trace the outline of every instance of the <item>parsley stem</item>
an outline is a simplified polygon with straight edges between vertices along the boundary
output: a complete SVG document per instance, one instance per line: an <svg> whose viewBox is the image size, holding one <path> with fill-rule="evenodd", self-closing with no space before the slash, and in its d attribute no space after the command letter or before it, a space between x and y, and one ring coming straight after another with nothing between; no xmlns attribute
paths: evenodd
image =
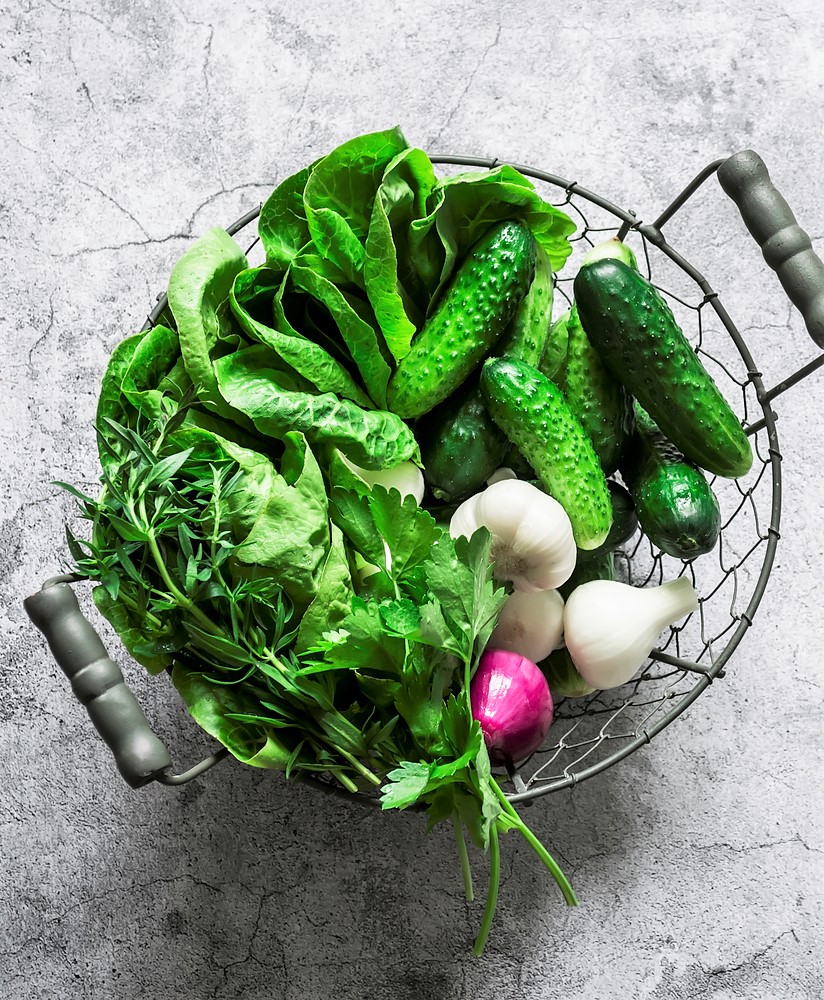
<svg viewBox="0 0 824 1000"><path fill-rule="evenodd" d="M330 746L343 756L359 773L371 783L377 787L382 784L382 780L376 775L351 753L335 743L330 743Z"/></svg>
<svg viewBox="0 0 824 1000"><path fill-rule="evenodd" d="M328 770L347 790L354 794L358 792L358 787L339 767L329 766Z"/></svg>
<svg viewBox="0 0 824 1000"><path fill-rule="evenodd" d="M481 925L472 950L476 956L482 955L489 934L497 903L498 892L500 881L500 856L497 826L492 825L490 832L489 846L490 860L490 867L489 886L486 903Z"/></svg>
<svg viewBox="0 0 824 1000"><path fill-rule="evenodd" d="M455 831L457 847L462 873L466 900L470 902L474 901L474 893L471 870L469 860L466 842L460 817L457 808L453 809L453 826Z"/></svg>
<svg viewBox="0 0 824 1000"><path fill-rule="evenodd" d="M491 777L490 784L500 800L505 811L512 820L514 825L533 849L553 876L562 893L567 904L571 906L577 905L577 899L571 886L563 872L544 846L522 819L495 779Z"/></svg>

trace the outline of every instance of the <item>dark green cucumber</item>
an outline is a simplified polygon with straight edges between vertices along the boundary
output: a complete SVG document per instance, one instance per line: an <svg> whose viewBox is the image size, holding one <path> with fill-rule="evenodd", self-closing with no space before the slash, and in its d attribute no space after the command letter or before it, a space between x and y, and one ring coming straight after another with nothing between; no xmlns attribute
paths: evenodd
<svg viewBox="0 0 824 1000"><path fill-rule="evenodd" d="M560 698L579 698L592 694L596 690L585 681L578 671L566 647L562 647L551 652L549 656L538 664L546 678L553 696L556 700Z"/></svg>
<svg viewBox="0 0 824 1000"><path fill-rule="evenodd" d="M633 425L632 400L624 386L607 367L599 354L592 345L580 321L577 306L573 304L567 323L567 349L564 361L556 377L556 381L571 409L576 415L589 436L605 474L610 475L617 470L620 458Z"/></svg>
<svg viewBox="0 0 824 1000"><path fill-rule="evenodd" d="M751 445L738 419L678 325L666 300L643 275L617 259L598 259L581 267L574 281L575 298L583 329L611 372L638 401L664 433L689 460L716 475L733 478L747 474L753 461Z"/></svg>
<svg viewBox="0 0 824 1000"><path fill-rule="evenodd" d="M521 302L512 321L502 337L498 350L501 356L508 356L518 358L538 367L544 353L550 330L554 294L553 273L548 255L540 246L536 246L536 261L534 277L527 293Z"/></svg>
<svg viewBox="0 0 824 1000"><path fill-rule="evenodd" d="M459 392L427 414L416 424L415 433L420 446L424 478L434 497L440 500L452 501L465 498L482 488L486 480L501 464L510 445L506 436L490 417L475 379L468 390Z"/></svg>
<svg viewBox="0 0 824 1000"><path fill-rule="evenodd" d="M606 480L590 440L555 384L534 367L511 358L488 359L481 371L480 386L491 416L532 467L545 490L559 502L570 518L576 545L583 549L595 549L605 541L612 523L612 506Z"/></svg>
<svg viewBox="0 0 824 1000"><path fill-rule="evenodd" d="M624 480L634 501L641 528L653 544L669 555L682 559L690 559L709 552L715 547L719 536L721 519L718 501L702 471L692 463L670 442L641 407L636 406L636 429L621 469Z"/></svg>
<svg viewBox="0 0 824 1000"><path fill-rule="evenodd" d="M540 369L556 382L576 415L589 435L606 475L610 475L617 470L620 457L633 424L632 401L623 385L609 370L589 340L581 324L575 303L565 315L566 325L563 356L553 375L543 363ZM637 269L637 260L631 248L623 241L613 238L594 245L583 258L582 267L595 260L615 258Z"/></svg>
<svg viewBox="0 0 824 1000"><path fill-rule="evenodd" d="M612 504L613 516L612 525L604 543L596 549L588 551L579 550L577 559L579 564L585 561L598 560L626 543L635 533L639 525L632 497L628 490L613 480L608 480L607 484Z"/></svg>
<svg viewBox="0 0 824 1000"><path fill-rule="evenodd" d="M457 269L440 302L412 343L411 349L399 364L388 385L388 408L403 418L419 417L450 396L467 378L502 336L513 318L533 279L536 260L536 244L530 229L522 222L510 220L494 225L475 243Z"/></svg>

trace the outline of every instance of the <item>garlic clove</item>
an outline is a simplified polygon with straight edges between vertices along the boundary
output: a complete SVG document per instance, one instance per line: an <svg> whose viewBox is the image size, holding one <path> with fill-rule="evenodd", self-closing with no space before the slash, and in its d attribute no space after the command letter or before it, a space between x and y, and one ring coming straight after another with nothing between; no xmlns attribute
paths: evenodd
<svg viewBox="0 0 824 1000"><path fill-rule="evenodd" d="M514 592L507 599L500 612L497 624L487 644L487 649L502 649L517 653L536 663L548 656L562 636L564 600L557 590L544 590L535 592Z"/></svg>
<svg viewBox="0 0 824 1000"><path fill-rule="evenodd" d="M640 588L616 581L594 580L576 587L568 597L564 610L564 638L567 649L578 671L587 683L599 690L620 686L630 680L648 657L663 629L698 608L697 596L691 581L684 576L656 587Z"/></svg>

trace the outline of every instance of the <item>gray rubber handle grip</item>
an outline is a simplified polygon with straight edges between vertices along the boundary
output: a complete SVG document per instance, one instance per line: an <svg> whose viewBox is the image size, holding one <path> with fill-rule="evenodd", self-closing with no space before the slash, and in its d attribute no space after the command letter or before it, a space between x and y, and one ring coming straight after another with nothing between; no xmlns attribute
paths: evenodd
<svg viewBox="0 0 824 1000"><path fill-rule="evenodd" d="M24 600L24 607L30 619L46 638L56 661L70 681L74 694L85 707L97 731L111 749L120 773L131 787L137 788L153 780L171 767L172 761L166 748L152 730L139 704L127 686L118 665L110 659L102 642L92 626L82 614L75 595L67 583L58 583L41 590Z"/></svg>
<svg viewBox="0 0 824 1000"><path fill-rule="evenodd" d="M809 236L798 224L792 210L772 182L766 166L760 156L752 150L744 150L729 157L718 169L718 177L722 187L737 205L747 228L761 248L766 262L776 273L787 295L801 313L809 333L818 346L824 348L824 264L812 248Z"/></svg>

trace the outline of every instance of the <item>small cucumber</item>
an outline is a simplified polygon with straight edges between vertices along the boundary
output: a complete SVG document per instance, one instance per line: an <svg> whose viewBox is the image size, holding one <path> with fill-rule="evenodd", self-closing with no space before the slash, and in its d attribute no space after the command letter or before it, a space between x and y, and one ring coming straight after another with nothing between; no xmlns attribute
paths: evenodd
<svg viewBox="0 0 824 1000"><path fill-rule="evenodd" d="M632 428L632 401L623 385L606 366L587 336L580 321L577 306L573 304L567 324L567 352L556 381L570 407L580 421L589 436L605 474L610 475L617 470L620 458Z"/></svg>
<svg viewBox="0 0 824 1000"><path fill-rule="evenodd" d="M578 563L585 561L600 559L626 543L635 533L638 528L639 523L632 497L628 490L613 480L608 480L607 484L612 504L613 516L612 526L604 543L596 549L588 551L578 550Z"/></svg>
<svg viewBox="0 0 824 1000"><path fill-rule="evenodd" d="M420 446L424 478L435 498L448 501L464 499L482 488L487 478L500 466L509 446L507 437L489 416L477 382L473 384L468 391L459 392L427 414L416 424L415 433Z"/></svg>
<svg viewBox="0 0 824 1000"><path fill-rule="evenodd" d="M480 386L491 416L532 467L545 489L562 505L570 519L576 544L581 549L595 549L605 541L612 523L612 506L606 480L591 442L555 384L531 365L509 358L494 358L486 361L481 371Z"/></svg>
<svg viewBox="0 0 824 1000"><path fill-rule="evenodd" d="M388 408L403 418L419 417L447 398L460 386L503 335L529 288L535 272L536 244L530 229L522 222L509 220L493 226L475 243L457 269L438 305L412 343L410 350L400 362L388 385Z"/></svg>
<svg viewBox="0 0 824 1000"><path fill-rule="evenodd" d="M550 330L554 294L553 273L548 255L540 246L536 244L536 261L534 277L527 293L521 302L514 317L502 338L498 349L501 356L515 357L535 366L539 364L544 353Z"/></svg>
<svg viewBox="0 0 824 1000"><path fill-rule="evenodd" d="M539 370L550 379L554 379L562 367L566 356L568 344L568 323L571 310L567 310L552 323L546 343L544 352L538 365Z"/></svg>
<svg viewBox="0 0 824 1000"><path fill-rule="evenodd" d="M581 698L594 693L596 689L589 685L579 673L566 647L562 647L551 652L549 656L538 664L546 678L552 694L555 699L564 698Z"/></svg>
<svg viewBox="0 0 824 1000"><path fill-rule="evenodd" d="M702 471L692 463L687 461L678 449L665 437L646 412L636 404L636 429L621 469L622 475L633 498L641 528L654 545L669 555L682 559L690 559L709 552L715 547L719 536L721 519L718 501Z"/></svg>
<svg viewBox="0 0 824 1000"><path fill-rule="evenodd" d="M752 448L740 422L677 323L666 300L644 276L621 261L607 258L593 261L581 267L574 281L574 293L583 329L611 372L643 407L665 435L691 462L719 476L734 478L747 474L753 462Z"/></svg>

